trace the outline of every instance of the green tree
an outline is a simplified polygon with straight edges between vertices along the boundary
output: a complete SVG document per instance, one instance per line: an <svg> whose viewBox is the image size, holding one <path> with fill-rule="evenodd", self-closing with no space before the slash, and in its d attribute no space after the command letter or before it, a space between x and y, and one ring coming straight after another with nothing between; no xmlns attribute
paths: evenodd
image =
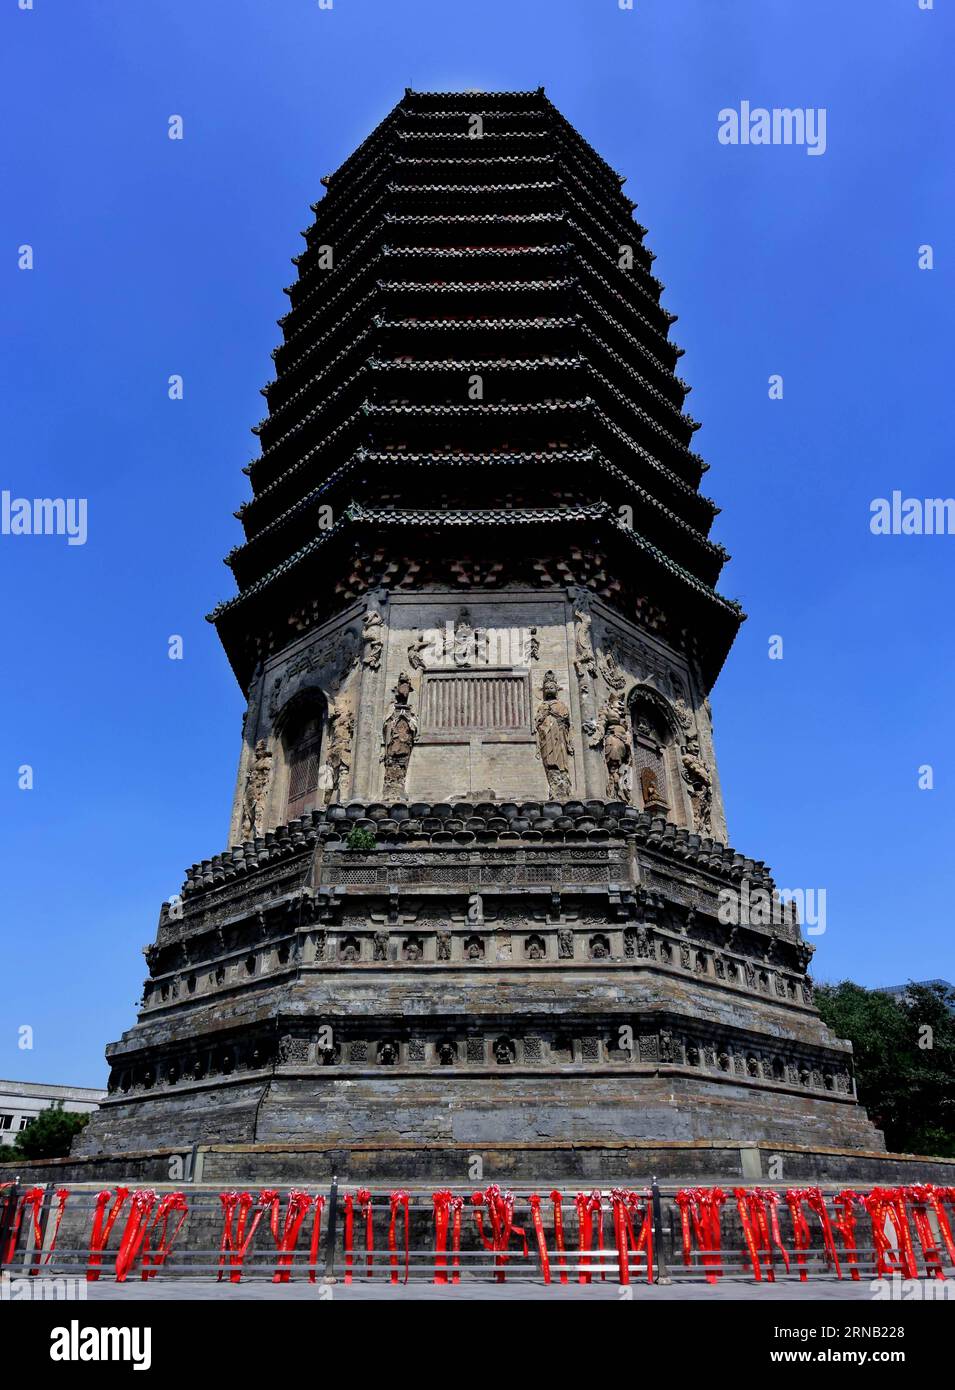
<svg viewBox="0 0 955 1390"><path fill-rule="evenodd" d="M945 986L910 984L902 999L847 982L818 988L816 998L824 1021L839 1036L853 1043L858 1096L874 1123L883 1130L891 1151L955 1157L955 991Z"/></svg>
<svg viewBox="0 0 955 1390"><path fill-rule="evenodd" d="M73 1139L90 1120L89 1113L64 1112L62 1100L43 1110L18 1134L9 1152L13 1158L33 1159L63 1157L68 1156Z"/></svg>

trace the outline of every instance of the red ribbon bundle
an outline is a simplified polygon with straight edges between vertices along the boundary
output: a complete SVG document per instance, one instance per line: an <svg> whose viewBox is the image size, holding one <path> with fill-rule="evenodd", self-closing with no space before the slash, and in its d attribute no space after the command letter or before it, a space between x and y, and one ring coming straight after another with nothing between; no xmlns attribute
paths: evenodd
<svg viewBox="0 0 955 1390"><path fill-rule="evenodd" d="M403 1210L405 1267L404 1283L408 1283L410 1262L409 1239L409 1194L402 1190L394 1190L390 1195L390 1220L388 1236L388 1243L390 1255L391 1284L398 1284L398 1264L396 1234L396 1223L399 1210Z"/></svg>
<svg viewBox="0 0 955 1390"><path fill-rule="evenodd" d="M289 1193L284 1224L279 1228L281 1200L278 1191L263 1191L260 1195L260 1202L270 1207L270 1228L279 1253L273 1283L288 1283L298 1237L312 1203L312 1198L301 1190L292 1189Z"/></svg>
<svg viewBox="0 0 955 1390"><path fill-rule="evenodd" d="M113 1196L109 1190L100 1191L96 1199L93 1227L91 1235L86 1278L88 1282L98 1281L102 1260L102 1254L108 1243L113 1226L129 1194L129 1189L124 1187L116 1187L112 1208L107 1216L106 1208Z"/></svg>
<svg viewBox="0 0 955 1390"><path fill-rule="evenodd" d="M907 1219L904 1188L889 1189L876 1187L863 1200L863 1204L871 1219L878 1277L900 1271L907 1278L918 1278L918 1269ZM898 1244L894 1248L885 1230L887 1220L891 1221L896 1233Z"/></svg>
<svg viewBox="0 0 955 1390"><path fill-rule="evenodd" d="M752 1267L755 1281L761 1281L763 1255L768 1257L766 1276L769 1282L776 1281L771 1259L773 1244L780 1251L787 1273L789 1269L789 1256L782 1241L778 1221L779 1194L770 1189L755 1188L750 1190L735 1188L734 1192L741 1221L744 1239Z"/></svg>
<svg viewBox="0 0 955 1390"><path fill-rule="evenodd" d="M504 1267L508 1257L507 1253L511 1234L519 1235L523 1242L523 1256L529 1255L525 1231L513 1224L513 1213L514 1201L513 1194L491 1184L484 1193L476 1192L470 1196L478 1232L486 1250L495 1252L496 1280L503 1283L505 1276ZM486 1206L491 1225L491 1239L486 1237L481 1211L481 1206Z"/></svg>
<svg viewBox="0 0 955 1390"><path fill-rule="evenodd" d="M955 1205L955 1188L942 1188L931 1185L925 1185L911 1189L913 1192L924 1194L921 1199L931 1207L936 1217L941 1235L947 1251L949 1262L955 1267L955 1242L948 1216L944 1208L945 1201Z"/></svg>
<svg viewBox="0 0 955 1390"><path fill-rule="evenodd" d="M824 1247L827 1258L835 1269L838 1278L843 1278L831 1224L824 1197L818 1187L804 1189L789 1189L785 1194L791 1215L798 1268L801 1282L806 1282L805 1253L810 1243L811 1233L802 1208L804 1203L818 1218L822 1228Z"/></svg>
<svg viewBox="0 0 955 1390"><path fill-rule="evenodd" d="M272 1193L264 1190L256 1200L249 1192L228 1191L219 1194L224 1213L224 1226L220 1249L218 1280L222 1280L222 1270L229 1251L230 1282L238 1283L241 1279L241 1267L263 1216L272 1204ZM254 1206L256 1210L247 1230L248 1217Z"/></svg>
<svg viewBox="0 0 955 1390"><path fill-rule="evenodd" d="M551 1283L550 1265L540 1206L541 1198L536 1193L528 1198L536 1240L543 1279L546 1285Z"/></svg>
<svg viewBox="0 0 955 1390"><path fill-rule="evenodd" d="M944 1208L944 1201L955 1202L955 1189L940 1188L930 1184L912 1185L904 1189L905 1198L911 1206L913 1218L923 1251L927 1274L939 1279L945 1278L942 1254L929 1220L929 1209L934 1213L949 1262L955 1266L955 1242L948 1216Z"/></svg>
<svg viewBox="0 0 955 1390"><path fill-rule="evenodd" d="M848 1263L852 1279L858 1281L860 1276L857 1264L857 1249L855 1235L856 1216L853 1207L854 1203L862 1203L862 1197L854 1190L844 1189L833 1198L835 1213L833 1223L842 1240L844 1252L844 1258Z"/></svg>
<svg viewBox="0 0 955 1390"><path fill-rule="evenodd" d="M454 1195L448 1190L438 1190L432 1195L435 1223L435 1266L434 1283L439 1284L448 1284L447 1267L447 1245L449 1224L451 1228L452 1271L451 1282L456 1283L460 1280L460 1264L461 1216L464 1199Z"/></svg>
<svg viewBox="0 0 955 1390"><path fill-rule="evenodd" d="M613 1189L611 1195L615 1240L618 1256L619 1282L626 1285L630 1282L629 1264L631 1250L634 1254L643 1253L646 1259L647 1281L652 1282L653 1256L652 1196L623 1189ZM642 1212L643 1220L639 1238L634 1237L633 1217Z"/></svg>
<svg viewBox="0 0 955 1390"><path fill-rule="evenodd" d="M553 1205L555 1237L555 1243L558 1254L558 1261L560 1269L560 1283L568 1283L562 1211L561 1200L561 1194L557 1189L550 1194Z"/></svg>
<svg viewBox="0 0 955 1390"><path fill-rule="evenodd" d="M691 1227L698 1247L702 1254L702 1263L707 1281L712 1284L718 1280L721 1263L721 1239L720 1218L722 1206L726 1200L726 1194L720 1189L691 1188L678 1191L675 1199L681 1215L683 1261L686 1266L691 1266Z"/></svg>
<svg viewBox="0 0 955 1390"><path fill-rule="evenodd" d="M143 1189L133 1193L131 1207L117 1253L115 1269L117 1282L125 1282L129 1272L135 1263L145 1243L149 1227L150 1218L156 1201L156 1192Z"/></svg>
<svg viewBox="0 0 955 1390"><path fill-rule="evenodd" d="M593 1246L593 1236L596 1218L597 1241L598 1249L602 1253L604 1248L603 1239L603 1212L602 1195L599 1190L593 1190L590 1194L578 1193L575 1199L578 1221L578 1239L580 1258L578 1282L590 1284L591 1279L589 1255ZM599 1262L601 1278L605 1278L602 1258Z"/></svg>
<svg viewBox="0 0 955 1390"><path fill-rule="evenodd" d="M36 1275L41 1266L48 1264L54 1251L65 1205L70 1192L65 1188L57 1189L55 1196L58 1205L52 1239L44 1256L42 1250L43 1234L40 1220L46 1189L37 1186L27 1190L19 1199L6 1248L0 1260L0 1264L10 1263L13 1259L25 1209L30 1208L33 1237L32 1265L29 1274ZM2 1186L16 1186L11 1183Z"/></svg>

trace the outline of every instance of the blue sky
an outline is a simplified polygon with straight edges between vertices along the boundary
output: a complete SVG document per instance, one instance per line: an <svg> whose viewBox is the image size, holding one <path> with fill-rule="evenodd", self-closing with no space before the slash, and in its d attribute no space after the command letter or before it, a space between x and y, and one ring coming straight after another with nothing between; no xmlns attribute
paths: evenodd
<svg viewBox="0 0 955 1390"><path fill-rule="evenodd" d="M674 313L698 447L712 467L703 484L723 509L714 533L734 555L720 586L750 613L714 694L717 746L733 846L771 864L781 885L827 890L827 932L817 939L816 977L875 984L955 974L951 941L955 675L951 614L955 537L872 537L867 524L872 497L952 495L951 434L940 407L950 397L953 215L950 6L923 12L913 0L637 0L631 13L610 0L338 1L327 11L311 0L41 0L24 13L7 0L0 23L6 166L0 240L4 445L0 484L15 495L89 498L89 541L0 536L5 657L0 674L0 778L3 986L0 996L0 1077L101 1085L104 1045L131 1025L161 900L178 890L184 867L223 848L240 740L241 696L204 613L233 590L221 558L240 536L232 511L243 498L276 327L320 182L379 121L405 88L539 86L627 180ZM827 151L718 144L717 112L747 99L754 105L827 108ZM917 247L934 245L936 269L917 270ZM169 374L184 376L184 400L167 399ZM17 247L34 246L34 270L17 269ZM170 634L184 637L184 661L167 659ZM770 374L784 375L784 400L768 400ZM919 765L933 765L935 789L918 790ZM167 139L169 115L184 117L184 140ZM17 789L20 765L34 767L34 789ZM770 635L783 636L783 661L767 659ZM34 1029L33 1051L18 1049L19 1026Z"/></svg>

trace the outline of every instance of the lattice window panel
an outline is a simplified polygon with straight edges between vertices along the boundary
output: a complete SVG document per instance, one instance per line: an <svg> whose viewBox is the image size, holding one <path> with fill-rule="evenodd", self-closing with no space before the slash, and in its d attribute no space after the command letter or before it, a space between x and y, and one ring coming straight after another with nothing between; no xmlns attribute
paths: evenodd
<svg viewBox="0 0 955 1390"><path fill-rule="evenodd" d="M425 673L421 698L421 734L494 732L531 733L531 696L528 673L475 670Z"/></svg>

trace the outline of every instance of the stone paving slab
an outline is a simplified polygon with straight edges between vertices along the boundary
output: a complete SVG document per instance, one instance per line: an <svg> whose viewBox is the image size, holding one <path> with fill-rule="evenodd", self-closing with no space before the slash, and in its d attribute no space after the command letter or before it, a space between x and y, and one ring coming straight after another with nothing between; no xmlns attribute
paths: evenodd
<svg viewBox="0 0 955 1390"><path fill-rule="evenodd" d="M391 1301L621 1301L627 1298L647 1302L676 1301L845 1302L874 1300L869 1282L781 1283L759 1286L749 1283L729 1281L713 1286L688 1281L662 1285L631 1284L627 1290L614 1283L586 1285L575 1284L546 1286L532 1281L515 1281L502 1285L475 1281L441 1287L425 1282L396 1285L290 1283L282 1286L258 1280L235 1285L208 1280L175 1279L162 1282L115 1284L104 1282L88 1286L88 1302L146 1303L156 1301Z"/></svg>

